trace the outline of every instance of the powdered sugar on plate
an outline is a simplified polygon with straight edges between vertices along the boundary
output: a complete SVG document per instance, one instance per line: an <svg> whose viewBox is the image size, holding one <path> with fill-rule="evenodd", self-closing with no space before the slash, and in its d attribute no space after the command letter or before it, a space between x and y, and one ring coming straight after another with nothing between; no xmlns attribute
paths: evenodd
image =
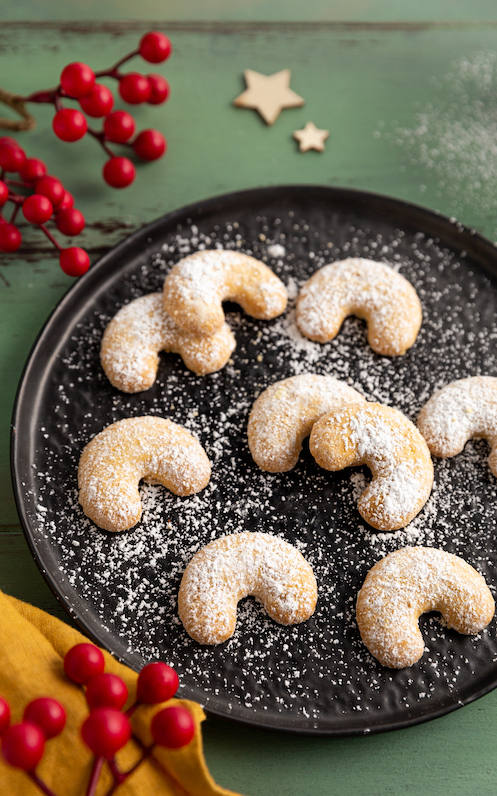
<svg viewBox="0 0 497 796"><path fill-rule="evenodd" d="M369 399L401 409L412 421L434 391L450 381L470 375L497 375L497 277L488 278L476 260L448 241L411 227L396 226L374 203L358 211L339 198L327 212L303 190L301 205L297 194L261 211L233 207L165 228L142 255L124 265L114 264L115 276L95 293L81 318L70 317L43 387L51 410L37 416L31 477L25 477L25 500L32 508L31 535L65 602L75 605L80 622L100 636L116 654L134 664L159 657L177 668L185 695L199 700L212 712L263 725L323 733L364 732L417 721L470 699L497 661L497 642L493 625L476 637L463 637L443 628L434 616L421 620L428 650L415 668L394 673L375 662L361 642L355 620L355 599L370 566L389 552L406 545L428 545L461 555L495 588L497 483L487 467L485 441L470 442L457 458L436 461L434 490L420 514L403 530L383 534L364 524L355 503L371 477L366 467L332 474L317 467L306 445L293 471L274 475L259 470L249 453L246 432L249 413L258 394L276 380L307 372L335 376ZM270 322L253 320L232 304L225 305L227 319L238 345L223 371L196 378L175 354L162 354L157 381L149 391L129 396L111 388L97 360L103 329L118 309L132 299L159 290L170 267L189 252L220 247L251 254L267 263L286 285L292 300L286 314ZM253 599L239 604L237 631L227 643L214 648L202 647L188 637L177 616L177 595L182 573L193 554L216 537L251 530L271 533L295 545L312 566L318 585L318 604L313 618L299 626L283 627L274 623ZM146 414L166 417L184 426L202 443L212 464L212 480L203 492L187 498L176 497L160 486L142 484L143 519L133 530L114 536L98 529L84 515L77 501L76 478L78 457L88 440L111 421ZM389 262L415 286L423 306L423 324L416 343L404 357L388 358L375 354L367 344L365 322L348 318L334 341L323 345L302 338L295 324L294 306L298 289L320 265L350 256Z"/></svg>

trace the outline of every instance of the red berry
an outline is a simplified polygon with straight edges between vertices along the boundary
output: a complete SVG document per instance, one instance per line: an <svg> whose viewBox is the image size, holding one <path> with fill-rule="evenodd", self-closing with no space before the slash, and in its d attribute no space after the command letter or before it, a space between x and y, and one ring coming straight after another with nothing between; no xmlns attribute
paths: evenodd
<svg viewBox="0 0 497 796"><path fill-rule="evenodd" d="M93 753L100 757L110 758L125 745L131 736L131 725L126 715L115 709L106 707L93 710L83 724L81 732L83 740Z"/></svg>
<svg viewBox="0 0 497 796"><path fill-rule="evenodd" d="M132 115L120 109L109 114L105 119L103 125L103 130L107 139L115 143L126 143L133 134L135 130L135 122Z"/></svg>
<svg viewBox="0 0 497 796"><path fill-rule="evenodd" d="M12 143L8 141L4 143L0 143L0 167L7 172L18 172L23 165L26 158L24 150L16 142Z"/></svg>
<svg viewBox="0 0 497 796"><path fill-rule="evenodd" d="M115 188L123 188L128 186L135 179L135 168L133 164L128 158L116 156L108 160L103 167L103 178L108 184Z"/></svg>
<svg viewBox="0 0 497 796"><path fill-rule="evenodd" d="M144 60L154 63L158 63L167 59L170 55L172 51L172 46L170 40L165 34L156 31L145 34L141 39L139 47L139 52Z"/></svg>
<svg viewBox="0 0 497 796"><path fill-rule="evenodd" d="M149 74L147 77L150 86L151 92L149 99L146 101L150 104L160 104L168 99L170 92L170 87L168 81L160 75L156 74Z"/></svg>
<svg viewBox="0 0 497 796"><path fill-rule="evenodd" d="M179 705L175 705L166 708L158 712L151 721L151 732L155 743L170 748L179 748L189 743L192 739L195 733L195 724L192 716L187 709Z"/></svg>
<svg viewBox="0 0 497 796"><path fill-rule="evenodd" d="M89 94L79 99L80 104L83 110L90 116L96 118L106 116L112 109L114 102L114 98L112 93L108 87L100 83L96 83Z"/></svg>
<svg viewBox="0 0 497 796"><path fill-rule="evenodd" d="M46 739L53 738L62 732L66 722L66 714L64 708L57 700L47 697L41 697L29 703L26 707L23 718L24 720L37 726L41 729Z"/></svg>
<svg viewBox="0 0 497 796"><path fill-rule="evenodd" d="M71 97L76 98L84 96L90 92L95 82L95 75L93 71L88 65L78 62L74 62L67 65L63 70L60 77L61 88Z"/></svg>
<svg viewBox="0 0 497 796"><path fill-rule="evenodd" d="M8 223L0 223L0 251L7 253L15 252L20 247L22 238L21 239L21 234L15 225Z"/></svg>
<svg viewBox="0 0 497 796"><path fill-rule="evenodd" d="M168 700L174 696L177 691L179 684L179 679L175 670L163 662L158 661L150 663L143 667L139 674L137 684L137 698L139 702L151 704L156 704Z"/></svg>
<svg viewBox="0 0 497 796"><path fill-rule="evenodd" d="M54 132L58 138L64 141L71 142L78 140L84 136L87 130L87 122L85 117L80 111L73 109L65 108L58 111L53 118L52 125Z"/></svg>
<svg viewBox="0 0 497 796"><path fill-rule="evenodd" d="M8 727L10 723L10 709L9 705L6 700L2 697L0 697L0 735L3 734Z"/></svg>
<svg viewBox="0 0 497 796"><path fill-rule="evenodd" d="M65 249L61 250L59 257L59 263L62 270L67 276L77 277L81 276L87 272L90 266L90 257L84 249L77 247L70 247Z"/></svg>
<svg viewBox="0 0 497 796"><path fill-rule="evenodd" d="M148 101L151 94L151 88L147 77L139 73L131 72L122 77L119 84L119 92L122 99L129 104L138 104Z"/></svg>
<svg viewBox="0 0 497 796"><path fill-rule="evenodd" d="M65 190L60 180L50 175L43 175L36 183L35 187L36 193L47 197L51 202L53 206L59 206L65 194Z"/></svg>
<svg viewBox="0 0 497 796"><path fill-rule="evenodd" d="M27 197L24 201L22 206L22 210L25 217L30 223L37 224L43 224L52 216L53 210L52 204L47 197L35 193Z"/></svg>
<svg viewBox="0 0 497 796"><path fill-rule="evenodd" d="M27 182L32 182L44 176L47 172L47 168L45 164L42 160L35 158L27 158L22 166L19 170L20 177Z"/></svg>
<svg viewBox="0 0 497 796"><path fill-rule="evenodd" d="M81 684L86 683L91 677L104 671L105 663L104 657L100 649L91 643L80 643L71 648L66 654L64 660L64 669L67 676L74 682ZM76 247L72 247L61 251L61 258L64 253L70 252ZM76 251L82 251L80 248Z"/></svg>
<svg viewBox="0 0 497 796"><path fill-rule="evenodd" d="M8 194L9 192L8 187L4 182L0 180L0 207L4 205L6 202L8 198Z"/></svg>
<svg viewBox="0 0 497 796"><path fill-rule="evenodd" d="M102 707L108 707L120 710L124 705L128 697L128 690L126 685L122 679L116 675L109 673L102 673L90 679L87 684L86 693L87 703L92 710Z"/></svg>
<svg viewBox="0 0 497 796"><path fill-rule="evenodd" d="M64 234L70 236L74 236L81 233L85 226L85 219L82 213L77 209L72 207L58 210L55 219L57 228Z"/></svg>
<svg viewBox="0 0 497 796"><path fill-rule="evenodd" d="M151 161L159 158L165 153L167 146L166 140L162 134L156 130L151 129L140 132L133 142L133 148L136 154L142 159Z"/></svg>
<svg viewBox="0 0 497 796"><path fill-rule="evenodd" d="M33 771L43 756L45 739L43 733L39 727L34 724L27 722L23 722L18 724L10 726L3 735L2 740L2 751L4 759L12 766L27 771Z"/></svg>
<svg viewBox="0 0 497 796"><path fill-rule="evenodd" d="M63 197L61 201L58 205L58 210L65 209L73 207L74 203L74 198L69 191L65 190Z"/></svg>
<svg viewBox="0 0 497 796"><path fill-rule="evenodd" d="M4 136L0 137L0 146L6 144L12 145L15 146L19 146L17 140L11 137L7 136Z"/></svg>

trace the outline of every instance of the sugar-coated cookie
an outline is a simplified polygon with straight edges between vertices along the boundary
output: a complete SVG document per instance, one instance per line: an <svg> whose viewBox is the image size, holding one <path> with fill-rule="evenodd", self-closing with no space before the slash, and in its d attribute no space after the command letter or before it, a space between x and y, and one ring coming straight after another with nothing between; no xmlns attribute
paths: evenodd
<svg viewBox="0 0 497 796"><path fill-rule="evenodd" d="M418 427L433 455L442 458L454 456L462 451L467 441L473 438L486 438L490 444L491 451L488 461L492 472L497 478L497 377L478 376L461 379L448 384L432 396L422 409L418 419Z"/></svg>
<svg viewBox="0 0 497 796"><path fill-rule="evenodd" d="M237 616L237 603L246 596L253 596L262 603L270 617L280 624L287 625L303 622L313 614L317 599L317 585L312 569L295 547L279 538L265 533L243 532L222 537L208 544L195 554L185 569L179 591L178 602L179 616L188 634L200 643L212 645L224 642L234 633Z"/></svg>
<svg viewBox="0 0 497 796"><path fill-rule="evenodd" d="M236 345L233 334L225 322L213 335L203 336L194 335L178 327L164 309L162 293L152 293L134 300L120 309L105 330L101 345L100 357L102 366L112 385L123 392L134 393L149 389L155 381L159 364L159 351L178 353L188 368L198 375L205 375L221 369L227 362Z"/></svg>
<svg viewBox="0 0 497 796"><path fill-rule="evenodd" d="M365 402L364 398L353 388L333 377L313 374L303 374L279 381L271 385L259 395L254 404L250 414L248 426L248 442L253 459L260 468L269 472L284 472L292 469L297 463L304 439L310 434L313 424L324 414L339 406L344 402Z"/></svg>
<svg viewBox="0 0 497 796"><path fill-rule="evenodd" d="M153 484L162 484L176 495L185 496L198 492L206 486L210 479L211 469L206 453L198 441L183 427L167 419L151 416L122 419L107 427L93 438L85 447L80 458L78 474L79 500L86 515L100 528L116 532L131 528L141 519L142 507L138 486L141 479Z"/></svg>
<svg viewBox="0 0 497 796"><path fill-rule="evenodd" d="M287 303L287 291L280 279L262 262L248 255L229 250L205 250L189 255L175 265L167 276L164 283L164 306L166 311L180 327L196 335L212 334L221 327L225 319L222 304L226 299L238 302L248 314L259 319L270 320L284 313Z"/></svg>
<svg viewBox="0 0 497 796"><path fill-rule="evenodd" d="M415 290L408 280L384 263L360 258L349 258L321 267L302 287L297 303L297 324L302 334L313 340L323 343L330 341L337 335L345 318L351 314L366 320L368 327L368 341L373 351L386 356L402 356L415 342L422 320L422 312L420 302Z"/></svg>
<svg viewBox="0 0 497 796"><path fill-rule="evenodd" d="M357 403L345 405L335 411L325 415L313 426L310 438L310 451L320 466L331 471L338 471L346 467L366 464L372 472L373 479L358 501L358 510L362 517L375 528L388 531L404 527L418 514L428 498L433 484L433 466L429 450L424 439L412 422L398 410L376 403Z"/></svg>
<svg viewBox="0 0 497 796"><path fill-rule="evenodd" d="M462 558L441 550L425 547L407 547L388 554L370 570L358 595L356 610L357 621L362 640L373 656L383 665L398 669L411 666L423 656L425 644L417 622L422 613L439 610L449 627L460 633L469 635L478 633L492 620L495 608L494 600L482 576Z"/></svg>

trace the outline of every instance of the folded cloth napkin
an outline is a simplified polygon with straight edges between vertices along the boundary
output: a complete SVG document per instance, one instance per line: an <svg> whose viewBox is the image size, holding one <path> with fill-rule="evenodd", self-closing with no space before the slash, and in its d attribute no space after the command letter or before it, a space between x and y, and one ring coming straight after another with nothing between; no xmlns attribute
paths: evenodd
<svg viewBox="0 0 497 796"><path fill-rule="evenodd" d="M57 796L85 796L94 758L81 739L80 729L88 711L83 688L71 682L64 674L63 659L68 650L76 644L87 641L78 631L43 611L0 592L0 694L10 704L13 724L21 721L25 707L33 699L43 696L55 697L67 711L67 724L60 735L46 742L45 754L35 771ZM117 796L238 796L232 792L216 785L207 768L203 754L200 723L206 717L200 705L188 700L174 699L167 704L181 704L192 713L196 726L195 736L187 746L177 750L154 747L152 758L144 761L117 789ZM7 796L38 796L41 792L25 772L11 767L0 759L0 794ZM163 706L141 706L132 715L133 734L147 747L151 744L150 722L153 715ZM129 692L128 708L135 701L137 674L104 651L105 671L119 675L127 685ZM122 771L129 770L142 754L139 744L132 739L117 755L117 762ZM106 794L113 782L108 766L104 764L96 796Z"/></svg>

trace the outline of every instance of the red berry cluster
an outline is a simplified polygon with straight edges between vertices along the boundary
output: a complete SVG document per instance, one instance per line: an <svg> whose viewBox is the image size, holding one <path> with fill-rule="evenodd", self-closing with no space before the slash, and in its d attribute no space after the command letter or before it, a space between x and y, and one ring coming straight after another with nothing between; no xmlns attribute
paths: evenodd
<svg viewBox="0 0 497 796"><path fill-rule="evenodd" d="M140 131L132 141L135 131L135 122L131 114L121 110L113 111L114 97L110 89L95 79L102 77L117 79L119 95L126 102L133 105L142 103L159 104L167 100L170 91L168 81L159 74L142 74L138 72L123 73L119 67L137 54L150 63L160 63L170 56L172 49L169 38L158 31L147 32L141 39L138 48L124 57L110 69L95 72L86 64L79 62L69 63L62 71L59 85L51 91L40 91L20 99L24 102L53 103L56 109L52 124L56 136L63 141L72 142L79 140L87 133L99 141L109 158L103 167L103 178L111 187L120 188L128 186L135 178L135 167L129 158L115 155L107 144L114 143L131 147L139 158L151 161L159 158L166 152L167 141L159 131L151 129ZM104 118L102 131L90 129L85 115L95 118ZM81 109L64 107L66 99L77 100Z"/></svg>
<svg viewBox="0 0 497 796"><path fill-rule="evenodd" d="M20 247L22 239L20 231L14 222L20 208L27 221L39 227L59 251L59 260L62 271L71 276L80 276L88 270L90 263L89 257L86 251L78 247L62 248L45 225L52 218L58 230L67 236L75 236L81 233L85 225L84 215L74 207L74 198L64 187L61 181L55 177L47 174L47 168L44 162L36 158L27 158L25 152L13 138L1 137L0 145L0 252L14 252ZM7 203L11 203L14 207L9 222L1 215ZM8 177L7 174L17 174L18 178Z"/></svg>
<svg viewBox="0 0 497 796"><path fill-rule="evenodd" d="M155 745L176 749L186 745L192 740L196 728L190 712L180 705L167 707L155 714L150 727L153 740L152 746L143 749L143 755L130 771L122 772L116 764L115 755L131 739L132 731L130 717L140 704L156 704L171 699L176 693L179 683L178 676L172 668L161 662L150 663L141 670L138 677L136 702L124 712L123 708L128 698L128 688L120 677L104 671L105 665L104 656L99 648L89 643L81 643L70 649L64 660L64 670L70 680L85 687L85 693L90 712L81 729L82 740L96 757L85 796L94 796L103 762L107 761L114 780L112 792L150 755ZM66 712L57 700L44 696L29 703L24 711L23 722L10 725L10 709L8 703L0 696L0 731L2 756L11 766L24 770L46 796L56 796L34 771L44 755L45 741L60 735L66 723Z"/></svg>

